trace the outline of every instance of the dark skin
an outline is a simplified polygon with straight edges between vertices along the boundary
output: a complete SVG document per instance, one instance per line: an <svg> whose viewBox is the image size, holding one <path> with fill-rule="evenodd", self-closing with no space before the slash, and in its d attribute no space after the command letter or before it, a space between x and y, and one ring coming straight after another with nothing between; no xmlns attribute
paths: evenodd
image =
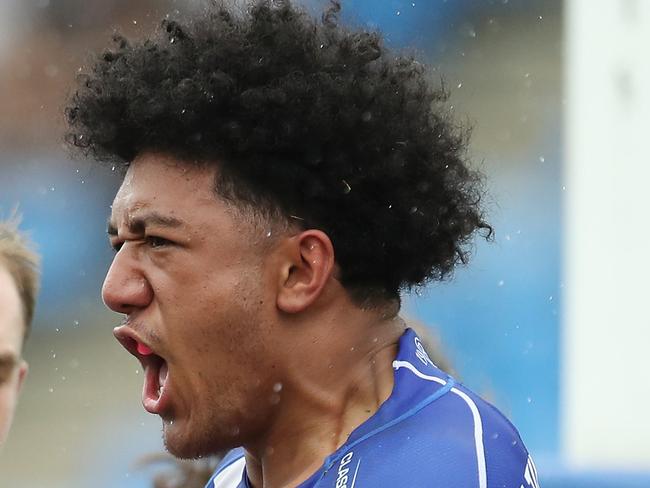
<svg viewBox="0 0 650 488"><path fill-rule="evenodd" d="M215 167L195 167L169 155L148 152L135 158L114 201L109 234L117 253L104 283L103 298L109 308L126 315L126 323L115 332L121 340L135 340L148 346L167 364L169 372L160 401L147 400L146 408L162 417L164 441L171 453L181 457L208 455L230 447L243 446L246 450L247 474L255 488L275 488L297 486L320 467L325 457L342 445L354 429L372 416L391 393L393 385L392 365L405 324L397 317L398 303L390 301L373 308L362 308L353 302L339 280L334 248L328 235L319 230L273 226L272 235L249 215L214 194Z"/></svg>

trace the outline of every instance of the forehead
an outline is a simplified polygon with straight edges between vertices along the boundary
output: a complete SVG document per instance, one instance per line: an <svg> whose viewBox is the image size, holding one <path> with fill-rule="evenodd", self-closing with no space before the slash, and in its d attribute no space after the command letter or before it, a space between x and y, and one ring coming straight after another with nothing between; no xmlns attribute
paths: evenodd
<svg viewBox="0 0 650 488"><path fill-rule="evenodd" d="M114 200L109 225L109 234L115 233L121 236L127 229L141 235L149 228L174 228L174 236L190 239L197 238L200 242L209 238L212 242L218 241L221 247L231 244L240 251L244 241L253 241L249 237L258 230L253 218L219 197L215 189L218 165L200 165L184 162L168 155L153 153L144 153L135 159L129 168Z"/></svg>
<svg viewBox="0 0 650 488"><path fill-rule="evenodd" d="M19 354L22 344L24 328L20 297L13 278L4 265L0 262L0 355L4 353L10 353Z"/></svg>
<svg viewBox="0 0 650 488"><path fill-rule="evenodd" d="M134 160L128 170L113 203L113 212L124 210L132 211L155 205L172 209L182 209L185 201L189 198L193 209L198 205L212 205L216 200L214 189L216 168L204 166L197 166L186 163L167 155L152 153L145 153Z"/></svg>

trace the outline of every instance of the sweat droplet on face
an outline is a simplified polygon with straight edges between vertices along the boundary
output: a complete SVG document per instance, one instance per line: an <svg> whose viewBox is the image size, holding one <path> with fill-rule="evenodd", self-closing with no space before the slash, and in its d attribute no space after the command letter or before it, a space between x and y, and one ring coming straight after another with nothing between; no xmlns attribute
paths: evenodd
<svg viewBox="0 0 650 488"><path fill-rule="evenodd" d="M147 346L145 344L139 343L138 342L137 349L138 353L144 356L146 356L152 354L153 351Z"/></svg>

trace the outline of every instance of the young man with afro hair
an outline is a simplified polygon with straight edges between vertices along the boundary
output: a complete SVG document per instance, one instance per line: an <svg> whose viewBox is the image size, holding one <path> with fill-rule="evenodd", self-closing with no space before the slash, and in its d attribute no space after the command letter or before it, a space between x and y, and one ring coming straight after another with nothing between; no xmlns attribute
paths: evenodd
<svg viewBox="0 0 650 488"><path fill-rule="evenodd" d="M423 64L385 49L379 33L351 30L339 24L340 2L333 2L318 22L288 1L258 0L241 9L221 2L206 7L205 15L182 21L164 19L160 30L146 41L132 42L120 36L79 79L66 110L69 144L83 155L125 170L123 181L113 203L108 232L115 256L102 288L106 305L126 318L114 335L144 367L143 406L161 417L166 448L178 458L201 457L232 448L209 483L210 487L441 487L536 487L533 464L514 427L499 412L434 365L417 336L399 317L400 293L446 276L467 257L467 247L476 231L492 234L481 209L481 177L467 166L465 136L448 117L443 90L431 87Z"/></svg>

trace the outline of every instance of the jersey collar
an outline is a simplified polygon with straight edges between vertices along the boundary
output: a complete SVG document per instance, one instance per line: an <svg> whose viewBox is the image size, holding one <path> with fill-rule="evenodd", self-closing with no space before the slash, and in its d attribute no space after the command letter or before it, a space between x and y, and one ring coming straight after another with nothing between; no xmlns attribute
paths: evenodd
<svg viewBox="0 0 650 488"><path fill-rule="evenodd" d="M325 459L322 468L302 484L299 488L314 486L347 453L366 440L410 417L428 405L448 392L455 384L454 380L435 365L425 350L421 340L412 329L407 329L399 340L397 358L393 361L394 383L391 395L380 407L375 414L353 431L344 445Z"/></svg>

